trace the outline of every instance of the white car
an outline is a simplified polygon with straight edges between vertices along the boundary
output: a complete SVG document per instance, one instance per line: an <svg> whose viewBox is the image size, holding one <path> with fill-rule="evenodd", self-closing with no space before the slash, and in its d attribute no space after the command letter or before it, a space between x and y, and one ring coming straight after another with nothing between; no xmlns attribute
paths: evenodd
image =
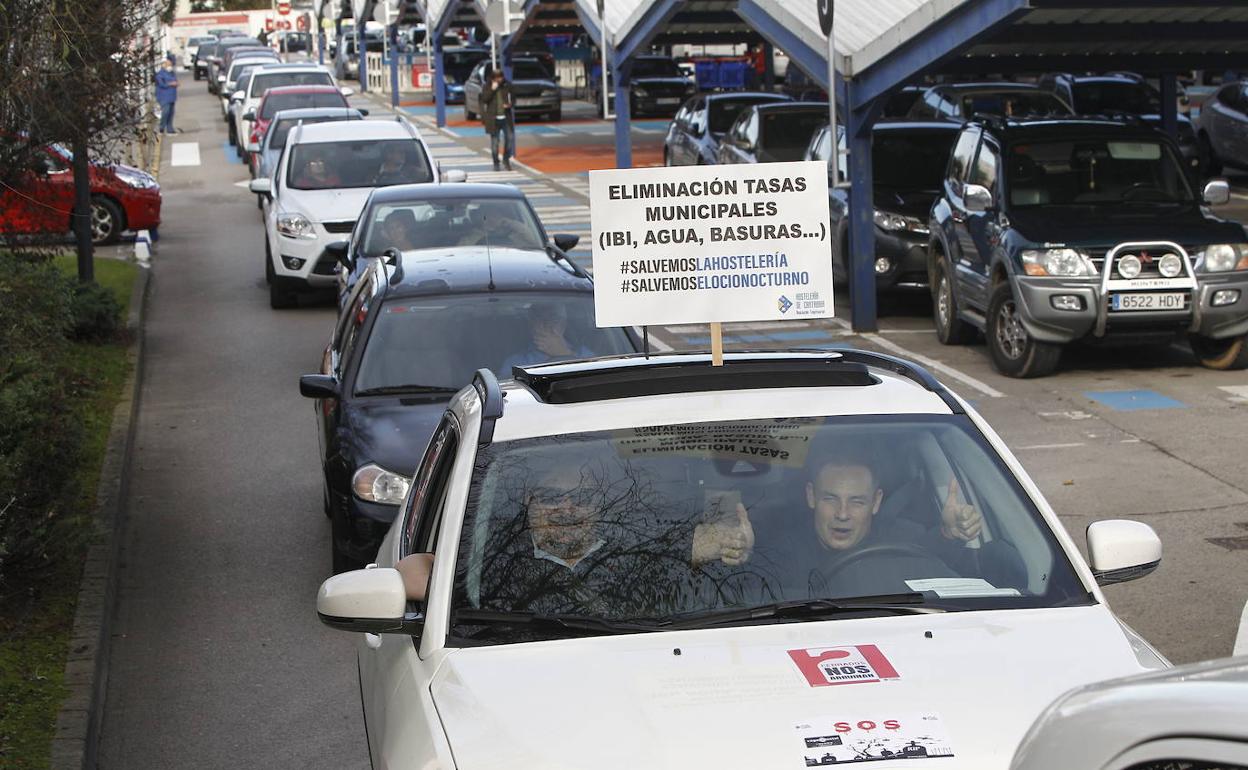
<svg viewBox="0 0 1248 770"><path fill-rule="evenodd" d="M256 52L236 57L232 62L226 74L226 80L220 89L220 100L223 120L229 120L231 101L235 100L241 103L245 98L245 94L238 94L240 74L245 67L255 67L261 64L281 64L276 54L270 54L263 52Z"/></svg>
<svg viewBox="0 0 1248 770"><path fill-rule="evenodd" d="M317 597L317 613L327 625L356 633L363 708L374 768L672 768L785 768L871 760L881 768L909 767L915 757L953 757L939 765L962 769L1006 767L1024 733L1055 696L1079 684L1167 667L1167 661L1109 610L1100 586L1146 575L1160 562L1160 541L1148 525L1132 521L1100 521L1088 527L1089 564L1005 443L970 406L922 370L898 359L861 350L728 354L719 368L704 354L616 357L515 369L516 381L497 382L487 370L452 399L425 452L373 566L327 579Z"/></svg>
<svg viewBox="0 0 1248 770"><path fill-rule="evenodd" d="M337 284L337 260L324 251L327 244L348 238L371 190L380 184L402 184L440 181L441 173L418 130L404 119L391 120L347 121L296 126L287 137L286 145L271 177L252 179L250 190L265 197L262 203L265 223L265 275L270 287L270 304L274 309L294 306L299 291L334 288ZM384 177L380 174L388 152L401 154L405 164L401 173Z"/></svg>
<svg viewBox="0 0 1248 770"><path fill-rule="evenodd" d="M252 122L246 116L253 113L267 90L273 87L303 85L337 85L329 71L325 67L314 64L295 64L277 63L254 70L247 91L239 103L233 109L235 135L240 146L245 146L250 141ZM354 93L351 88L339 88L345 97Z"/></svg>

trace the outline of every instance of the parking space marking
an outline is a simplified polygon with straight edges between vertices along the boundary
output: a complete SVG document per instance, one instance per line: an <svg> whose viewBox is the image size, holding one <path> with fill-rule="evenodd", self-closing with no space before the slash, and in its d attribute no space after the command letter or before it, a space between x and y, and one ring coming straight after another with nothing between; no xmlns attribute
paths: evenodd
<svg viewBox="0 0 1248 770"><path fill-rule="evenodd" d="M1057 449L1072 448L1086 446L1086 442L1075 442L1071 443L1041 444L1017 447L1020 450L1040 450Z"/></svg>
<svg viewBox="0 0 1248 770"><path fill-rule="evenodd" d="M171 166L200 166L201 162L198 142L177 142L171 144Z"/></svg>
<svg viewBox="0 0 1248 770"><path fill-rule="evenodd" d="M1220 386L1218 389L1231 395L1226 399L1233 403L1248 403L1248 385L1240 385L1236 386Z"/></svg>
<svg viewBox="0 0 1248 770"><path fill-rule="evenodd" d="M235 149L227 141L223 141L221 144L226 161L231 164L240 164L243 162L239 158Z"/></svg>
<svg viewBox="0 0 1248 770"><path fill-rule="evenodd" d="M1117 411L1130 411L1160 409L1187 408L1186 404L1150 390L1126 390L1124 391L1089 391L1082 394L1087 398Z"/></svg>

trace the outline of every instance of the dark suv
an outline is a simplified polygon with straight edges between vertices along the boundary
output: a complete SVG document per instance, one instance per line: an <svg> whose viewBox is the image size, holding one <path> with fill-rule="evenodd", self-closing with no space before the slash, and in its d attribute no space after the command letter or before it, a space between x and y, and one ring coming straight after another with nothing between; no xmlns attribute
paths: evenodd
<svg viewBox="0 0 1248 770"><path fill-rule="evenodd" d="M965 124L953 148L941 193L931 211L929 267L938 337L945 345L966 342L977 328L984 330L993 366L1007 376L1028 377L1048 374L1057 364L1062 345L1076 340L1109 338L1152 342L1185 332L1202 365L1220 370L1248 367L1244 336L1248 329L1248 235L1242 225L1217 218L1205 210L1182 165L1179 149L1171 139L1145 125L1107 119L1070 118L1015 120L993 119ZM1216 180L1204 186L1203 203L1224 203L1230 195L1225 180Z"/></svg>

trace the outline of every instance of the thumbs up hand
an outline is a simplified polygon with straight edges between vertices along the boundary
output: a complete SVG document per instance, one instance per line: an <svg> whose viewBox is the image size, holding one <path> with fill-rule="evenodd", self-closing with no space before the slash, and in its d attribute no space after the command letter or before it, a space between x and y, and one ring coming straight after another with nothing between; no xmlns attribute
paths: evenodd
<svg viewBox="0 0 1248 770"><path fill-rule="evenodd" d="M941 515L942 521L941 533L946 539L968 541L972 540L979 536L982 529L982 515L973 505L962 503L958 500L957 495L959 488L956 476L951 482Z"/></svg>
<svg viewBox="0 0 1248 770"><path fill-rule="evenodd" d="M743 504L738 503L736 520L727 520L708 524L704 523L695 528L692 560L695 567L718 559L728 566L740 566L748 561L754 544L755 538L747 510Z"/></svg>

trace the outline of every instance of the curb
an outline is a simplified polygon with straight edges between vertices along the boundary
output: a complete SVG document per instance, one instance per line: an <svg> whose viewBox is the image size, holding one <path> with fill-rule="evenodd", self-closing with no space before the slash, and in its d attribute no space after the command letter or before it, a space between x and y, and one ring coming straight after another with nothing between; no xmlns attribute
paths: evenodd
<svg viewBox="0 0 1248 770"><path fill-rule="evenodd" d="M86 553L64 675L64 684L68 692L57 716L50 757L50 767L54 770L74 770L95 768L107 683L113 609L115 605L125 501L127 497L144 362L144 316L151 271L140 268L132 291L127 328L133 336L126 355L133 367L114 411L97 489L95 518L96 538Z"/></svg>

